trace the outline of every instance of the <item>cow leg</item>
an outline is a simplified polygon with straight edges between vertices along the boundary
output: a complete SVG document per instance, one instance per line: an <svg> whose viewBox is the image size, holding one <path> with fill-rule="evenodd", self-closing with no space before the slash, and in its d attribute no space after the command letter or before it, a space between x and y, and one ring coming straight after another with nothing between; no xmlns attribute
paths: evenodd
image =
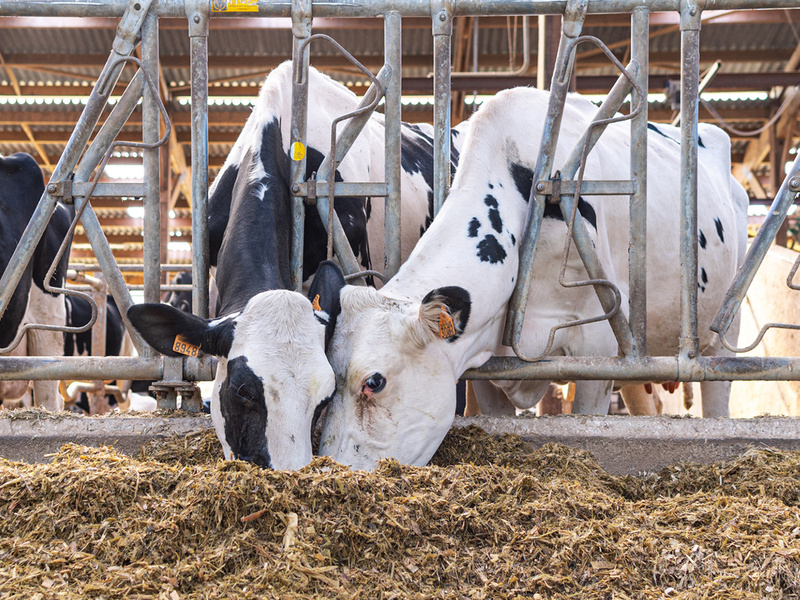
<svg viewBox="0 0 800 600"><path fill-rule="evenodd" d="M29 384L29 380L9 380L5 381L0 381L0 404L7 409L22 408L22 403L17 401L27 393ZM27 338L25 334L19 344L7 356L27 356Z"/></svg>
<svg viewBox="0 0 800 600"><path fill-rule="evenodd" d="M731 386L731 381L705 381L700 384L701 391L702 415L704 418L713 417L729 417L729 401Z"/></svg>
<svg viewBox="0 0 800 600"><path fill-rule="evenodd" d="M479 409L479 413L474 413L490 416L512 416L516 414L516 409L509 399L505 392L490 381L486 380L472 380L471 383L472 390Z"/></svg>
<svg viewBox="0 0 800 600"><path fill-rule="evenodd" d="M575 395L572 407L572 414L597 415L607 415L609 411L611 400L611 394L613 386L613 381L605 380L597 380L593 381L575 381Z"/></svg>
<svg viewBox="0 0 800 600"><path fill-rule="evenodd" d="M643 384L634 384L622 386L619 391L624 401L626 407L630 415L655 415L661 413L662 404L658 396L655 385L652 388L652 393L648 393Z"/></svg>

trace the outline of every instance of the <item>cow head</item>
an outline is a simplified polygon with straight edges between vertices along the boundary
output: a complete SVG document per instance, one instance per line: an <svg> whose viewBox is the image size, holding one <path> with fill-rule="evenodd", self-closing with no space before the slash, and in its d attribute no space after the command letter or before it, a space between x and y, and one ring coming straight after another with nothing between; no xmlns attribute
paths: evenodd
<svg viewBox="0 0 800 600"><path fill-rule="evenodd" d="M226 458L246 460L262 466L280 469L295 469L307 465L312 458L311 431L313 420L334 393L335 377L325 355L326 328L330 329L338 312L338 291L335 278L322 277L311 290L313 302L298 293L285 290L265 291L251 298L241 312L209 321L164 304L142 304L131 307L128 312L131 323L155 349L172 357L198 350L219 357L212 398L212 419ZM332 278L335 292L329 292Z"/></svg>
<svg viewBox="0 0 800 600"><path fill-rule="evenodd" d="M348 286L343 289L341 297L342 312L338 320L328 355L337 377L337 392L329 405L322 433L320 452L354 468L370 469L375 467L379 459L391 457L408 464L426 465L453 423L456 400L455 384L461 368L450 354L467 325L471 306L469 293L461 287L439 288L428 293L421 302L393 300L373 289Z"/></svg>

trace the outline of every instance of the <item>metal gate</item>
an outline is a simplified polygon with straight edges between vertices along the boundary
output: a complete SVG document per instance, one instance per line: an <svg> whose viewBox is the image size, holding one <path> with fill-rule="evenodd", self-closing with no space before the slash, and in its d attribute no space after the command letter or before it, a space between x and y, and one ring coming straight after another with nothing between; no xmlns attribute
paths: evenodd
<svg viewBox="0 0 800 600"><path fill-rule="evenodd" d="M739 358L699 356L697 324L697 143L700 26L703 9L796 8L796 0L542 0L536 1L486 0L294 0L290 3L257 0L0 0L0 16L121 17L107 62L33 216L0 283L1 316L58 202L73 203L111 292L123 317L133 301L88 199L93 195L139 195L145 199L144 296L147 303L160 301L159 176L159 116L170 126L155 84L158 65L158 18L187 17L191 49L191 120L193 313L208 317L208 76L207 71L209 19L237 16L243 7L249 16L292 17L294 70L292 142L304 143L309 43L324 40L339 46L330 37L311 34L312 17L384 17L385 63L362 103L340 136L332 135L332 150L320 170L320 181L304 181L305 162L293 161L291 190L295 198L292 269L296 288L301 286L303 218L308 199L314 200L345 271L358 270L330 201L332 195L385 196L387 278L400 267L400 110L401 24L404 17L431 17L434 44L434 205L439 210L449 190L451 33L454 16L563 14L564 24L541 151L535 174L531 212L521 245L520 277L510 304L504 342L516 350L518 358L496 357L465 376L478 379L595 379L681 381L754 379L773 380L800 379L800 358ZM681 332L679 354L671 357L648 357L645 344L646 170L649 11L680 12L681 48L681 264ZM561 209L622 351L623 357L524 357L518 347L539 227L547 195L561 196ZM582 42L603 43L579 34L586 13L631 13L631 59L614 87L559 179L551 178L552 160L575 47ZM195 381L212 379L213 359L163 357L154 352L132 328L128 328L140 357L54 357L0 358L0 379L159 379L160 408L174 407L177 392L191 398ZM622 317L617 293L606 279L571 200L577 189L592 194L630 195L630 321ZM386 183L337 182L331 191L329 176L382 96L386 99ZM582 181L582 167L587 151L631 91L631 179L623 182ZM800 157L790 171L713 325L723 337L800 186ZM145 185L100 184L91 174L110 157L116 136L142 96ZM139 71L85 153L84 149L125 63L137 64ZM138 35L142 40L142 61L132 56Z"/></svg>

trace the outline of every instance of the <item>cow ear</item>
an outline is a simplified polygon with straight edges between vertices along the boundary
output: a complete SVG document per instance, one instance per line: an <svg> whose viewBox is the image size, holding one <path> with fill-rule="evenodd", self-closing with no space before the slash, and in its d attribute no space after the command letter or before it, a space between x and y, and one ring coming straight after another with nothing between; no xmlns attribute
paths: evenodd
<svg viewBox="0 0 800 600"><path fill-rule="evenodd" d="M147 342L161 353L170 356L179 356L183 355L196 356L199 351L221 357L227 357L233 340L235 321L231 319L212 322L165 304L147 304L132 305L126 314L131 323Z"/></svg>
<svg viewBox="0 0 800 600"><path fill-rule="evenodd" d="M452 342L458 339L465 329L469 320L471 305L469 292L463 288L456 286L448 286L431 290L423 299L420 307L419 316L421 324L435 336L448 342Z"/></svg>
<svg viewBox="0 0 800 600"><path fill-rule="evenodd" d="M344 276L339 266L331 261L323 261L317 270L309 290L308 296L317 319L325 325L325 342L326 350L333 335L337 319L341 311L340 296L341 291L345 284Z"/></svg>

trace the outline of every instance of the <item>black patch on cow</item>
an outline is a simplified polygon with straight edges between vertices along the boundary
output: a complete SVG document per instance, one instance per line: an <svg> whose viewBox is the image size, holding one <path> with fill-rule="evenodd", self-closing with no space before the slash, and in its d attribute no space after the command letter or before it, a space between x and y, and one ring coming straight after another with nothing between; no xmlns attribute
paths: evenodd
<svg viewBox="0 0 800 600"><path fill-rule="evenodd" d="M510 173L514 181L516 188L526 202L530 201L530 197L532 185L533 174L532 170L513 162L510 166Z"/></svg>
<svg viewBox="0 0 800 600"><path fill-rule="evenodd" d="M705 147L703 143L702 139L699 135L698 137L698 146L702 148L706 148Z"/></svg>
<svg viewBox="0 0 800 600"><path fill-rule="evenodd" d="M708 283L708 279L707 274L704 268L701 268L701 279L704 285Z"/></svg>
<svg viewBox="0 0 800 600"><path fill-rule="evenodd" d="M488 186L490 190L494 188L493 184L492 183L488 183Z"/></svg>
<svg viewBox="0 0 800 600"><path fill-rule="evenodd" d="M648 122L647 127L650 130L655 132L665 138L679 145L680 145L680 142L670 136L666 134L657 127L654 123Z"/></svg>
<svg viewBox="0 0 800 600"><path fill-rule="evenodd" d="M488 216L492 227L496 232L501 233L503 224L498 208L498 201L491 195L487 195L484 200L484 202L490 209L488 212Z"/></svg>
<svg viewBox="0 0 800 600"><path fill-rule="evenodd" d="M371 197L370 199L369 196L366 200L365 205L365 212L367 221L369 221L371 217L372 207Z"/></svg>
<svg viewBox="0 0 800 600"><path fill-rule="evenodd" d="M529 200L532 186L533 173L531 169L515 163L510 165L510 172L515 183L516 188L526 202ZM597 219L595 209L586 201L580 196L578 204L578 210L582 217L596 230L597 228ZM549 203L545 203L544 218L551 218L564 221L560 208L557 204L553 204Z"/></svg>
<svg viewBox="0 0 800 600"><path fill-rule="evenodd" d="M316 299L319 304L320 311L328 316L325 325L325 347L327 348L334 332L338 316L341 312L340 293L345 284L344 276L339 266L331 261L324 261L320 266L315 275L308 292L308 297L312 302Z"/></svg>
<svg viewBox="0 0 800 600"><path fill-rule="evenodd" d="M0 272L4 271L15 250L16 246L34 211L44 190L44 183L41 170L32 156L24 153L18 153L5 157L0 156ZM0 322L0 347L7 347L15 336L26 310L31 283L32 265L30 262L23 271L17 287L11 297Z"/></svg>
<svg viewBox="0 0 800 600"><path fill-rule="evenodd" d="M237 165L233 164L227 167L217 176L214 189L208 198L209 248L211 265L216 267L219 250L222 243L229 218L233 191L237 178L239 169Z"/></svg>
<svg viewBox="0 0 800 600"><path fill-rule="evenodd" d="M516 239L513 233L510 233L510 238L512 242L512 246L513 244L515 247L516 242Z"/></svg>
<svg viewBox="0 0 800 600"><path fill-rule="evenodd" d="M475 217L473 217L469 224L468 229L468 235L470 238L474 238L478 236L478 232L481 226L480 221Z"/></svg>
<svg viewBox="0 0 800 600"><path fill-rule="evenodd" d="M231 449L233 458L254 463L263 468L272 467L266 440L268 413L264 391L263 381L250 368L246 357L240 356L228 361L226 379L221 387L219 397L221 414L224 421L224 431L226 440Z"/></svg>
<svg viewBox="0 0 800 600"><path fill-rule="evenodd" d="M724 231L722 223L718 218L715 218L714 221L717 233L720 239L720 241L724 243Z"/></svg>
<svg viewBox="0 0 800 600"><path fill-rule="evenodd" d="M119 356L125 331L121 315L112 296L107 294L106 303L106 333L105 356ZM70 327L82 327L88 324L91 319L91 307L89 301L82 296L65 296L67 311L67 320L66 325ZM92 355L92 333L90 329L84 332L70 333L64 333L64 356Z"/></svg>
<svg viewBox="0 0 800 600"><path fill-rule="evenodd" d="M707 242L706 238L702 230L700 230L699 233L699 244L702 249L706 249Z"/></svg>
<svg viewBox="0 0 800 600"><path fill-rule="evenodd" d="M459 286L446 286L430 291L423 299L421 304L426 304L430 302L435 302L440 303L446 306L449 314L453 321L456 332L456 334L446 339L447 342L453 342L461 336L466 328L469 320L471 309L471 300L469 292L465 289Z"/></svg>
<svg viewBox="0 0 800 600"><path fill-rule="evenodd" d="M488 233L477 246L477 255L482 262L488 262L491 264L502 263L507 256L506 251L494 235Z"/></svg>

